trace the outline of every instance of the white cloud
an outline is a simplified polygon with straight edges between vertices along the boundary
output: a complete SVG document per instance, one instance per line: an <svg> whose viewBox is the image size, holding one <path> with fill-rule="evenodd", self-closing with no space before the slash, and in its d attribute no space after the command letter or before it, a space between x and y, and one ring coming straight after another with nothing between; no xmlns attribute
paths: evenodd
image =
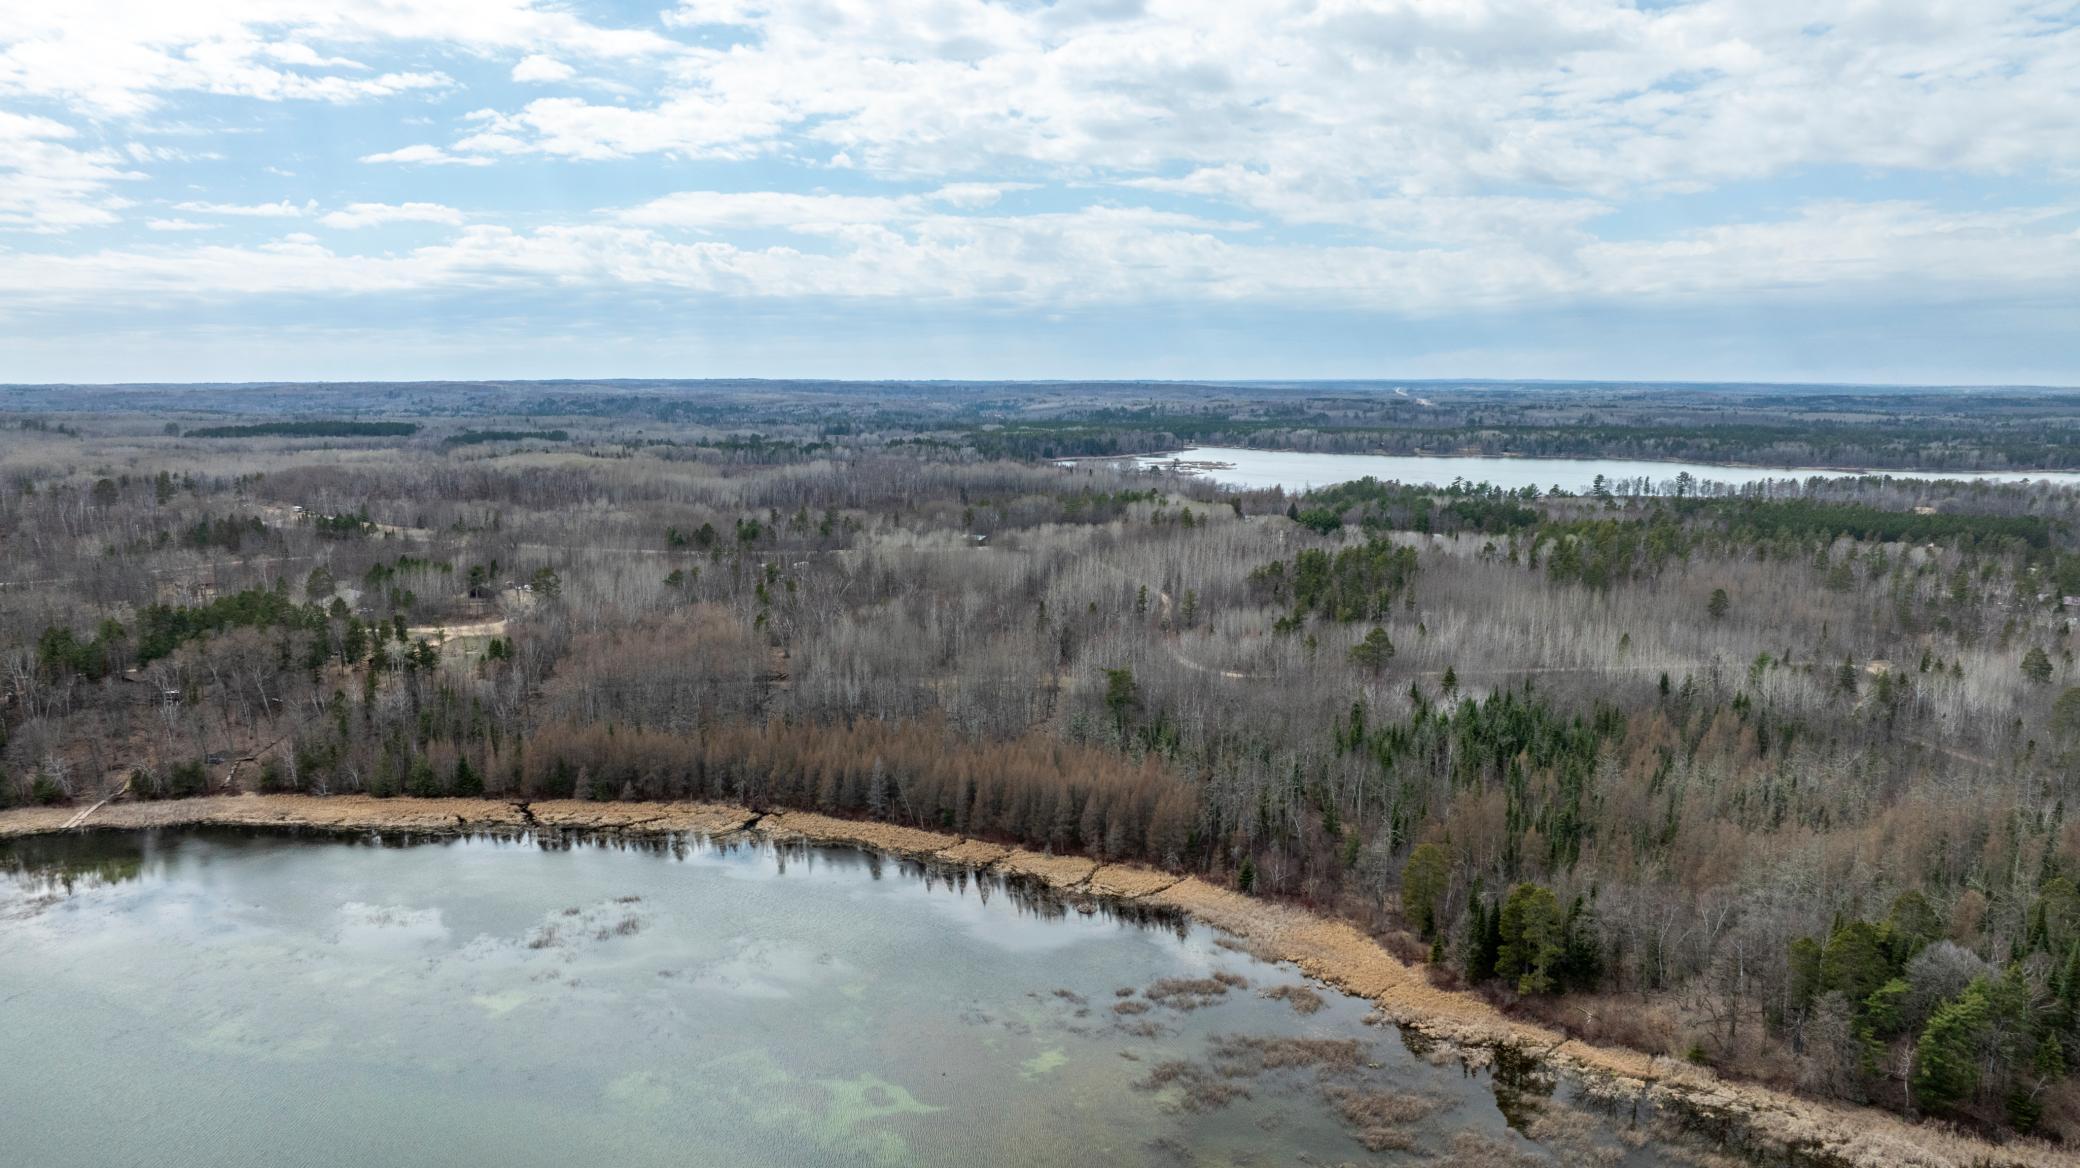
<svg viewBox="0 0 2080 1168"><path fill-rule="evenodd" d="M914 196L854 196L776 192L740 192L688 191L666 196L619 213L618 218L631 224L704 230L779 229L814 232L840 227L884 223L911 215L918 202Z"/></svg>
<svg viewBox="0 0 2080 1168"><path fill-rule="evenodd" d="M1718 0L1644 9L1625 0L1464 0L1231 0L1215 9L1185 0L1017 5L989 0L941 0L927 7L846 0L684 3L667 21L681 27L736 25L741 43L690 49L670 59L674 80L649 104L626 107L571 99L530 103L456 142L456 151L601 159L646 154L735 158L818 145L834 156L899 177L1021 170L1067 179L1148 178L1232 165L1336 199L1555 187L1600 198L1773 175L1798 166L1841 165L1995 173L2030 165L2080 169L2080 137L2066 131L2080 94L2080 29L2058 3L2036 0L1935 7L1903 0L1824 0L1793 6Z"/></svg>
<svg viewBox="0 0 2080 1168"><path fill-rule="evenodd" d="M769 9L769 5L757 0L682 0L676 9L667 9L662 16L666 24L681 27L698 27L706 25L731 26L746 26L755 24Z"/></svg>
<svg viewBox="0 0 2080 1168"><path fill-rule="evenodd" d="M78 136L74 129L49 118L16 114L0 109L0 230L53 234L114 223L129 200L111 193L112 184L140 179L144 176L125 168L123 157L106 148L80 149L71 144Z"/></svg>
<svg viewBox="0 0 2080 1168"><path fill-rule="evenodd" d="M329 51L343 46L369 49L402 42L451 47L472 55L553 50L564 55L605 61L667 56L680 51L674 41L649 30L612 28L593 23L548 0L265 0L254 3L166 3L162 0L78 0L61 4L0 5L0 94L58 100L102 116L130 116L156 108L175 92L191 91L270 100L359 101L455 84L441 72L407 70L373 73L359 58Z"/></svg>
<svg viewBox="0 0 2080 1168"><path fill-rule="evenodd" d="M653 28L615 28L559 0L81 0L0 6L0 104L48 112L0 115L0 296L190 297L487 288L667 289L714 296L1007 304L1046 312L1081 305L1233 303L1435 313L1513 306L1777 296L1965 297L2002 289L2057 296L2080 282L2073 203L2080 172L2080 27L2067 0L1705 0L1651 5L1629 0L938 0L685 0ZM257 163L232 134L280 133L281 113L240 124L237 102L212 102L207 118L180 106L188 94L359 105L273 161L320 182L347 149L395 169L361 172L349 191L278 183L156 189L130 167ZM403 253L333 234L229 247L178 236L232 214L349 229L415 222L455 229ZM448 207L456 177L424 167L512 165L511 228ZM708 186L588 214L569 211L565 191L625 180L648 197L684 159ZM120 192L194 217L146 219L160 246L108 249L94 233L130 205ZM218 138L219 152L140 145L148 121ZM261 205L175 200L238 189L296 195ZM421 96L460 89L478 86L460 119ZM24 253L12 241L25 232L70 236ZM586 167L585 186L565 183L558 167ZM529 89L571 81L584 96Z"/></svg>
<svg viewBox="0 0 2080 1168"><path fill-rule="evenodd" d="M416 144L394 150L364 155L359 160L365 163L390 163L428 165L460 165L481 166L490 165L493 160L480 156L457 156L431 144Z"/></svg>
<svg viewBox="0 0 2080 1168"><path fill-rule="evenodd" d="M363 202L350 204L344 209L327 213L318 220L323 226L336 229L354 229L403 222L432 223L446 225L460 225L465 218L459 210L436 203L418 202L391 204Z"/></svg>
<svg viewBox="0 0 2080 1168"><path fill-rule="evenodd" d="M1137 190L1202 198L1249 208L1284 224L1353 226L1380 240L1454 242L1505 235L1521 239L1580 238L1582 225L1614 209L1611 203L1597 198L1476 195L1377 194L1339 182L1292 183L1280 181L1268 172L1230 165L1197 169L1179 177L1130 179L1119 185Z"/></svg>
<svg viewBox="0 0 2080 1168"><path fill-rule="evenodd" d="M192 151L177 147L154 145L133 141L125 144L124 151L134 161L139 163L172 162L221 161L225 155L217 151Z"/></svg>
<svg viewBox="0 0 2080 1168"><path fill-rule="evenodd" d="M511 70L511 79L516 82L527 83L553 83L567 80L576 75L576 70L563 62L545 55L535 54L523 58Z"/></svg>
<svg viewBox="0 0 2080 1168"><path fill-rule="evenodd" d="M175 204L175 209L184 212L225 216L257 218L300 218L316 209L315 200L300 205L285 199L271 203L257 204L233 204L199 201L188 201Z"/></svg>
<svg viewBox="0 0 2080 1168"><path fill-rule="evenodd" d="M1051 310L1164 300L1429 314L1651 299L1656 304L1853 295L1862 305L1941 301L1963 290L2068 297L2080 292L2080 238L2062 224L2063 207L1959 215L1912 202L1816 203L1787 218L1738 223L1652 242L1589 242L1551 255L1500 239L1462 247L1397 248L1280 243L1188 215L1116 206L1017 216L945 214L900 199L880 200L703 194L635 207L619 222L518 231L495 225L466 226L449 239L396 255L343 252L300 232L259 246L110 250L78 255L0 254L0 300L154 302L170 297L283 294L368 294L414 289L662 289L728 297L999 304ZM821 223L820 247L755 246L683 232L688 228L800 226ZM1931 267L1946 273L1940 284L1924 278Z"/></svg>
<svg viewBox="0 0 2080 1168"><path fill-rule="evenodd" d="M792 118L782 103L765 96L742 100L718 100L691 93L650 109L636 109L567 97L537 99L508 115L485 110L470 118L478 129L456 141L452 149L461 155L540 154L594 161L652 154L702 158L745 158L764 151L787 128Z"/></svg>
<svg viewBox="0 0 2080 1168"><path fill-rule="evenodd" d="M964 209L978 209L993 205L1008 191L1033 189L1037 184L1019 183L956 182L943 185L930 195L933 200Z"/></svg>

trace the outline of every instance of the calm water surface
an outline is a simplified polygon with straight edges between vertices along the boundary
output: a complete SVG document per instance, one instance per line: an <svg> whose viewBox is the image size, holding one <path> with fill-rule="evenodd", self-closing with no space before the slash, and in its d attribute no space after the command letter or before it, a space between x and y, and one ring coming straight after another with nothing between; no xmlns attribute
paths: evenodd
<svg viewBox="0 0 2080 1168"><path fill-rule="evenodd" d="M1205 927L1079 911L1031 890L846 850L684 841L648 846L476 838L416 843L190 831L35 839L0 847L0 1137L6 1163L52 1168L123 1165L969 1165L1463 1163L1665 1163L1618 1136L1630 1116L1578 1111L1550 1083L1496 1082L1445 1057L1418 1058L1392 1030L1365 1024L1365 1004L1330 992L1312 1014L1263 993L1303 979L1227 948ZM1189 1000L1161 994L1163 978L1199 979Z"/></svg>
<svg viewBox="0 0 2080 1168"><path fill-rule="evenodd" d="M1644 479L1658 486L1685 472L1699 479L1739 486L1767 480L1852 473L1804 468L1769 468L1636 460L1417 456L1317 453L1204 447L1136 459L1141 466L1201 462L1229 464L1206 473L1220 482L1248 489L1282 487L1292 492L1370 477L1413 484L1449 485L1455 478L1513 489L1534 485L1542 490L1558 485L1574 493L1588 489L1599 473L1611 482ZM1981 480L1996 482L2046 482L2080 486L2080 472L1920 472L1884 471L1894 477Z"/></svg>

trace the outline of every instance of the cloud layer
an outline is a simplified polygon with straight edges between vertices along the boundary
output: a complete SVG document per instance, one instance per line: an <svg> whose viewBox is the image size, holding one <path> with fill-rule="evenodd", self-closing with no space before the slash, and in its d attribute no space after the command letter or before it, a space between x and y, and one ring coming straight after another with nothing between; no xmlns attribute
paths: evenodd
<svg viewBox="0 0 2080 1168"><path fill-rule="evenodd" d="M1604 0L1232 0L1219 6L1161 0L918 0L691 0L638 18L531 0L223 0L189 5L86 0L0 11L0 322L66 327L64 303L208 314L229 328L255 297L303 296L313 328L337 311L365 326L384 296L419 298L392 326L417 338L475 327L472 293L559 290L702 305L760 305L778 329L857 306L935 305L935 329L995 329L1006 314L1040 324L1076 312L1352 313L1488 335L1510 315L1592 310L1621 332L1628 316L1686 304L1736 323L1754 305L1796 303L1815 320L1890 307L1904 326L1947 308L2076 303L2080 288L2080 17L2069 1L1709 0L1648 6ZM2080 370L2079 341L2035 336L2029 370Z"/></svg>

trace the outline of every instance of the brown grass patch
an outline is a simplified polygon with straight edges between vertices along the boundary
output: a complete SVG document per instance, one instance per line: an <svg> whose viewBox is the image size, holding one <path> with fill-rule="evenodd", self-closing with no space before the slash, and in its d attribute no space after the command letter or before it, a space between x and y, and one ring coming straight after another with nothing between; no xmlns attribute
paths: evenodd
<svg viewBox="0 0 2080 1168"><path fill-rule="evenodd" d="M1156 870L1130 865L1108 864L1098 868L1089 875L1084 887L1094 894L1129 899L1139 898L1161 891L1177 881L1178 877Z"/></svg>
<svg viewBox="0 0 2080 1168"><path fill-rule="evenodd" d="M1182 1060L1170 1060L1156 1065L1148 1074L1133 1084L1137 1089L1155 1091L1174 1086L1180 1088L1179 1105L1185 1110L1197 1113L1218 1110L1237 1100L1252 1097L1246 1088L1217 1076L1200 1064Z"/></svg>
<svg viewBox="0 0 2080 1168"><path fill-rule="evenodd" d="M1215 1065L1221 1075L1228 1078L1249 1077L1269 1071L1302 1068L1318 1068L1334 1072L1353 1071L1365 1062L1366 1045L1358 1039L1335 1039L1280 1036L1219 1036L1209 1040Z"/></svg>
<svg viewBox="0 0 2080 1168"><path fill-rule="evenodd" d="M1450 1137L1446 1162L1457 1168L1530 1168L1546 1165L1545 1159L1527 1150L1522 1150L1505 1140L1469 1131L1459 1131Z"/></svg>
<svg viewBox="0 0 2080 1168"><path fill-rule="evenodd" d="M1322 1009L1327 1003L1321 994L1305 984L1291 984L1272 987L1262 991L1262 996L1269 999L1284 1001L1298 1013L1304 1015L1311 1015Z"/></svg>
<svg viewBox="0 0 2080 1168"><path fill-rule="evenodd" d="M998 862L1011 851L1010 847L973 840L963 840L938 852L935 858L944 862L973 867L987 867Z"/></svg>
<svg viewBox="0 0 2080 1168"><path fill-rule="evenodd" d="M1324 1095L1359 1141L1371 1152L1412 1150L1415 1145L1414 1134L1410 1127L1450 1105L1448 1101L1433 1096L1383 1091L1365 1091L1335 1086L1325 1090Z"/></svg>
<svg viewBox="0 0 2080 1168"><path fill-rule="evenodd" d="M1180 1011L1189 1011L1213 1004L1225 996L1232 987L1229 983L1214 977L1200 978L1171 977L1159 979L1148 986L1143 992L1146 999L1156 1004Z"/></svg>
<svg viewBox="0 0 2080 1168"><path fill-rule="evenodd" d="M874 848L912 858L930 858L958 842L943 834L879 822L848 820L809 812L787 811L769 814L760 823L761 829L777 835L791 834L821 842L839 842Z"/></svg>
<svg viewBox="0 0 2080 1168"><path fill-rule="evenodd" d="M1020 848L1008 851L998 862L999 869L1008 873L1032 877L1056 889L1072 888L1085 882L1100 867L1096 861L1084 857L1070 856L1053 856Z"/></svg>

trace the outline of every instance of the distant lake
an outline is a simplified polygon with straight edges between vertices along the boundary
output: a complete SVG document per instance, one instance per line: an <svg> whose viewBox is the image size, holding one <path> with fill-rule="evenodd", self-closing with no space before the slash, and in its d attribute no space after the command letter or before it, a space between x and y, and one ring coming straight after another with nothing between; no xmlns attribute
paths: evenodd
<svg viewBox="0 0 2080 1168"><path fill-rule="evenodd" d="M1686 471L1696 479L1736 485L1772 480L1851 475L1859 472L1805 468L1733 466L1648 460L1422 456L1322 453L1202 447L1136 459L1141 467L1202 463L1228 464L1202 472L1219 482L1247 489L1283 488L1293 492L1370 477L1413 484L1449 485L1455 478L1515 489L1533 485L1545 491L1556 484L1574 493L1588 489L1599 473L1612 483L1646 481L1659 485ZM1934 472L1870 471L1902 478L1981 480L2006 483L2030 481L2080 486L2080 472Z"/></svg>
<svg viewBox="0 0 2080 1168"><path fill-rule="evenodd" d="M1600 1164L1636 1168L1670 1162L1633 1132L1630 1105L1610 1118L1577 1110L1569 1088L1537 1075L1505 1080L1365 1022L1370 1006L1225 946L1223 935L1174 917L1122 914L962 870L933 869L851 849L683 839L647 843L475 838L413 843L211 831L32 838L0 845L0 1160L35 1168L503 1165L515 1168L854 1165Z"/></svg>

